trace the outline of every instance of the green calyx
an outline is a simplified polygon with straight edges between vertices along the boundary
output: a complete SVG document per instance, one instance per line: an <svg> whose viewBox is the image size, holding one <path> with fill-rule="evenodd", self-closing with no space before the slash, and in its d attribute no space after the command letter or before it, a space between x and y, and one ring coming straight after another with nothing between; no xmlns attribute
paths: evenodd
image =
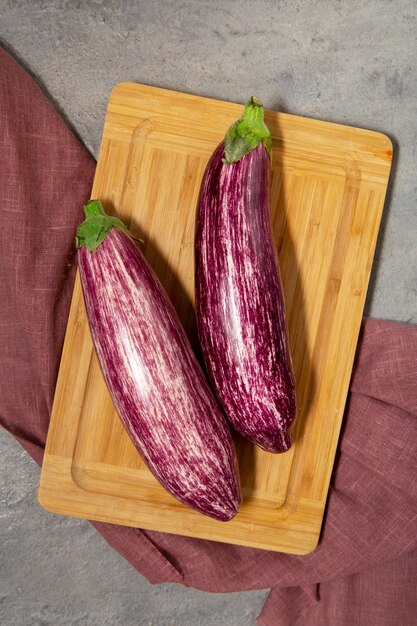
<svg viewBox="0 0 417 626"><path fill-rule="evenodd" d="M239 161L242 157L256 148L262 142L270 154L272 146L271 134L264 121L264 107L258 98L252 96L245 107L242 117L233 124L226 133L225 140L225 157L222 161L227 164L231 164Z"/></svg>
<svg viewBox="0 0 417 626"><path fill-rule="evenodd" d="M115 227L129 234L129 230L120 219L113 217L107 215L104 210L102 204L99 200L92 200L84 205L84 210L86 219L78 227L76 233L76 244L77 248L84 246L90 251L95 251L104 240L112 228Z"/></svg>

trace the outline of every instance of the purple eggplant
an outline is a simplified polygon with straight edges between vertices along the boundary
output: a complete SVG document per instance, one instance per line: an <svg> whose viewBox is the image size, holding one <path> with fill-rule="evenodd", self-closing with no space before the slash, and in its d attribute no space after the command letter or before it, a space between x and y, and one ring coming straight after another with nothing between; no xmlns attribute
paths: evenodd
<svg viewBox="0 0 417 626"><path fill-rule="evenodd" d="M101 202L94 200L85 205L86 220L77 229L78 262L87 315L95 348L104 377L116 409L137 450L152 473L171 494L188 506L217 520L226 521L234 517L241 502L240 484L235 450L229 426L196 358L171 302L156 276L122 222L105 214Z"/></svg>
<svg viewBox="0 0 417 626"><path fill-rule="evenodd" d="M263 105L253 96L246 106L242 117L228 131L224 140L214 152L204 174L197 211L195 246L195 293L198 333L209 378L226 414L237 431L269 452L284 452L291 447L291 439L288 430L296 414L295 382L289 345L284 298L272 228L269 202L271 137L264 120Z"/></svg>

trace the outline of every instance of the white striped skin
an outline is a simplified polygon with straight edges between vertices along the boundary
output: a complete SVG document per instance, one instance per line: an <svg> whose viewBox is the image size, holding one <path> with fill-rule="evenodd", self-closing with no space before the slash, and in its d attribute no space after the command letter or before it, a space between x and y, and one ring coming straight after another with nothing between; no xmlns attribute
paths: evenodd
<svg viewBox="0 0 417 626"><path fill-rule="evenodd" d="M227 423L198 363L172 304L153 271L130 236L114 227L94 253L83 247L78 251L80 273L88 318L93 340L103 374L117 411L133 442L150 470L168 491L185 504L216 519L224 521L231 519L237 512L241 499L236 453Z"/></svg>
<svg viewBox="0 0 417 626"><path fill-rule="evenodd" d="M296 414L295 386L287 330L284 299L272 230L269 202L270 156L262 144L231 165L223 163L224 145L220 143L208 165L204 176L200 194L196 225L195 256L195 301L199 336L206 367L214 389L226 413L236 430L269 452L283 452L289 449L291 442L288 429Z"/></svg>

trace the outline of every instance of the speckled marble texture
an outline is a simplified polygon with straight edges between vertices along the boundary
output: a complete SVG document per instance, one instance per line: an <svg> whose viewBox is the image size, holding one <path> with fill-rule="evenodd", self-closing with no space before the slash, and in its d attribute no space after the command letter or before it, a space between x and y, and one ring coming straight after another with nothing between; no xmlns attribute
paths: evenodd
<svg viewBox="0 0 417 626"><path fill-rule="evenodd" d="M0 39L40 81L90 151L97 156L109 91L117 82L134 81L243 103L254 93L269 107L300 115L387 132L394 144L394 164L366 308L370 316L417 323L417 196L416 167L417 125L416 121L417 75L414 65L417 54L417 6L414 0L369 0L364 3L333 0L231 0L223 2L213 0L97 1L0 0ZM267 592L213 595L169 585L152 587L104 543L88 523L51 515L39 508L36 499L39 470L8 434L0 431L0 503L1 580L0 623L17 625L40 624L59 626L65 624L159 626L244 626L253 624Z"/></svg>

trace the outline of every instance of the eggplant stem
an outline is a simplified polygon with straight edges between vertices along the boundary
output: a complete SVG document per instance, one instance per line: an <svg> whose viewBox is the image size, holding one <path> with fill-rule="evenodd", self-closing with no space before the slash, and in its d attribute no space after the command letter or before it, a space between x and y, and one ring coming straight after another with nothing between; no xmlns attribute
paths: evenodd
<svg viewBox="0 0 417 626"><path fill-rule="evenodd" d="M256 96L252 96L245 106L244 111L240 119L235 122L227 131L224 142L225 148L225 157L222 161L227 164L235 163L262 143L271 154L272 143L270 131L264 121L264 108L261 102Z"/></svg>
<svg viewBox="0 0 417 626"><path fill-rule="evenodd" d="M117 228L132 236L129 230L120 219L107 215L104 210L102 203L98 200L92 200L84 205L84 211L86 219L78 227L76 233L76 244L77 248L84 246L91 252L95 251L105 239L110 231L113 227Z"/></svg>

